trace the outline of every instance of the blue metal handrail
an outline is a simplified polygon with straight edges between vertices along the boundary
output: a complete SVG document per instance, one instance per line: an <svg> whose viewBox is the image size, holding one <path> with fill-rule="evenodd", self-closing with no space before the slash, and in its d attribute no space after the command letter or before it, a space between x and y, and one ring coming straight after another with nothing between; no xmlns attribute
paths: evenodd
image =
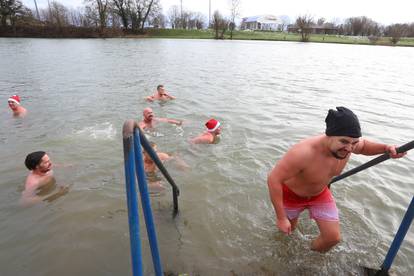
<svg viewBox="0 0 414 276"><path fill-rule="evenodd" d="M405 214L398 230L391 245L383 263L381 267L381 269L380 273L383 272L388 272L397 253L404 239L413 220L414 216L414 198L413 196L410 204ZM377 274L380 275L382 274Z"/></svg>
<svg viewBox="0 0 414 276"><path fill-rule="evenodd" d="M145 171L143 161L141 145L149 154L173 188L174 212L174 217L178 212L178 201L179 189L175 184L171 177L163 166L157 155L152 148L135 121L131 120L127 120L123 126L124 161L126 182L128 213L130 236L133 276L143 276L143 270L139 223L136 184L136 176L138 179L138 183L141 199L141 203L144 215L151 251L155 275L162 276L163 274L157 240L155 227L153 219Z"/></svg>
<svg viewBox="0 0 414 276"><path fill-rule="evenodd" d="M155 273L155 275L160 276L163 274L162 270L161 263L156 234L155 227L152 214L148 189L144 167L140 138L135 128L134 135L134 139L135 161L136 172L138 179L138 185L140 192L141 199L141 203L144 215L151 251Z"/></svg>
<svg viewBox="0 0 414 276"><path fill-rule="evenodd" d="M143 270L141 246L139 226L139 222L137 198L136 187L134 148L133 131L134 125L129 121L125 121L123 128L123 140L124 162L126 182L129 227L130 237L130 246L132 266L132 271L134 276L144 276Z"/></svg>

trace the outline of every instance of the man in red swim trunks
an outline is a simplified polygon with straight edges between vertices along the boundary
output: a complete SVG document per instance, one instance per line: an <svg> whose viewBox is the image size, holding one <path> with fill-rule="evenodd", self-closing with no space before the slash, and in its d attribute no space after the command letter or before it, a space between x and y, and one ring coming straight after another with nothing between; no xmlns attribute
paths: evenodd
<svg viewBox="0 0 414 276"><path fill-rule="evenodd" d="M358 118L352 111L344 107L337 107L335 111L330 109L325 120L326 124L325 134L305 139L292 147L273 168L268 177L268 184L270 197L276 213L277 227L286 234L290 234L296 227L299 214L305 209L309 209L310 217L315 220L320 231L319 236L311 242L311 249L320 252L327 252L340 241L340 232L338 211L333 197L327 186L332 177L339 175L344 168L350 157L351 153L367 155L374 155L389 152L392 158L400 158L407 153L396 154L396 146L377 143L361 138L361 131Z"/></svg>

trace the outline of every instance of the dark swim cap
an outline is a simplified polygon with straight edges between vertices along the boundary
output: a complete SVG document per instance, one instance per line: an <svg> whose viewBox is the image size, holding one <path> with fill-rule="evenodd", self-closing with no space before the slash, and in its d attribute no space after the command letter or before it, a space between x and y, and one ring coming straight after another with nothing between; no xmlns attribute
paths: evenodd
<svg viewBox="0 0 414 276"><path fill-rule="evenodd" d="M336 107L337 110L330 109L327 116L325 120L326 124L326 132L325 132L327 136L346 136L354 138L358 138L361 137L361 130L359 121L356 115L350 110L344 107Z"/></svg>
<svg viewBox="0 0 414 276"><path fill-rule="evenodd" d="M27 155L25 162L26 167L30 170L34 170L41 160L46 153L47 152L41 151L36 151L38 152L33 152Z"/></svg>

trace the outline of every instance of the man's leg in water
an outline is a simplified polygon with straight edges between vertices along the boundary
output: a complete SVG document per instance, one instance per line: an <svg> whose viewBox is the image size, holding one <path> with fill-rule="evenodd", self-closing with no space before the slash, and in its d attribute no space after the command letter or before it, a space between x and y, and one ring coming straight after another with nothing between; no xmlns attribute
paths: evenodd
<svg viewBox="0 0 414 276"><path fill-rule="evenodd" d="M323 253L329 251L333 247L340 242L340 232L339 221L332 221L317 219L315 219L320 231L320 235L316 239L312 241L311 245L311 249Z"/></svg>
<svg viewBox="0 0 414 276"><path fill-rule="evenodd" d="M291 219L289 219L289 220L291 224L291 232L293 232L296 228L298 221L298 216L297 218Z"/></svg>

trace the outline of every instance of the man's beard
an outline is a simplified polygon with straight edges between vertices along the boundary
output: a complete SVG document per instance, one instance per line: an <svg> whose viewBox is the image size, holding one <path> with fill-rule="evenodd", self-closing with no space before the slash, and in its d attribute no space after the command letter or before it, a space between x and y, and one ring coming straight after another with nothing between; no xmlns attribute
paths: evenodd
<svg viewBox="0 0 414 276"><path fill-rule="evenodd" d="M331 151L332 155L337 159L342 160L348 157L349 153L348 153L344 156L343 157L338 155L337 152L335 152Z"/></svg>

